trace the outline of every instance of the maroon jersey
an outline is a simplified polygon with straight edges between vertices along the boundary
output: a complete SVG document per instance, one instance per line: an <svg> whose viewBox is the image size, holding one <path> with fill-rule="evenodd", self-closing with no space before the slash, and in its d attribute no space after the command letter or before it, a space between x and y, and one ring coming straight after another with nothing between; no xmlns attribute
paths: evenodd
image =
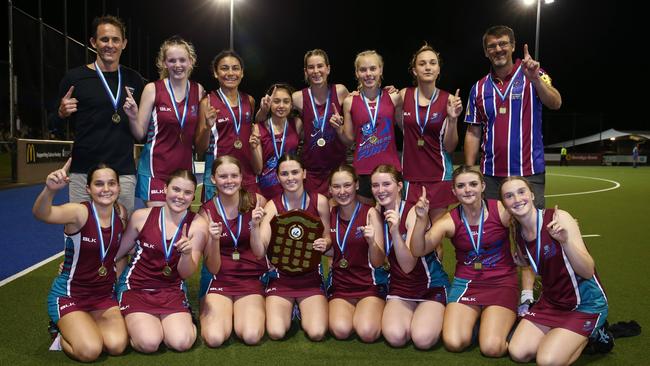
<svg viewBox="0 0 650 366"><path fill-rule="evenodd" d="M447 111L446 107L449 93L437 88L430 106L421 106L415 107L416 101L416 88L406 88L403 106L403 129L404 133L402 162L404 180L418 182L426 181L431 182L451 179L453 168L450 155L444 148L444 137L447 127ZM419 114L419 126L415 114ZM421 129L421 125L425 126L423 133ZM422 138L424 145L419 142Z"/></svg>
<svg viewBox="0 0 650 366"><path fill-rule="evenodd" d="M500 219L497 200L488 199L487 201L488 217L484 220L480 246L477 242L479 225L469 225L474 241L479 247L478 254L473 246L464 223L461 217L462 206L458 206L450 212L455 228L455 235L451 240L454 246L456 255L456 269L455 276L467 280L497 282L501 284L517 285L517 274L510 250L509 229L503 226ZM481 269L474 269L474 263L480 263Z"/></svg>
<svg viewBox="0 0 650 366"><path fill-rule="evenodd" d="M579 276L574 270L561 244L551 237L546 227L553 219L554 209L547 209L543 211L541 228L537 235L541 236L538 256L537 249L537 240L525 241L518 233L517 238L518 248L526 259L541 278L543 290L540 299L558 309L567 310L575 310L590 313L602 312L607 309L607 299L599 278L595 270L592 278L586 279Z"/></svg>
<svg viewBox="0 0 650 366"><path fill-rule="evenodd" d="M362 95L357 95L353 97L350 113L351 113L355 137L356 147L354 153L354 157L353 164L357 173L364 175L369 175L376 166L380 164L389 164L394 166L397 170L401 171L401 166L397 151L395 139L394 125L393 121L395 112L395 108L389 94L381 92L374 102L368 102L370 114L364 103ZM370 113L377 116L375 126L372 125ZM375 111L378 106L379 112Z"/></svg>
<svg viewBox="0 0 650 366"><path fill-rule="evenodd" d="M296 127L296 121L294 117L287 120L286 137L283 129L274 131L275 136L271 136L271 131L270 120L264 123L259 123L260 141L263 153L263 165L261 174L259 175L258 184L262 193L266 199L270 199L283 192L282 188L277 177L276 170L279 158L285 153L295 153L298 147L299 139Z"/></svg>
<svg viewBox="0 0 650 366"><path fill-rule="evenodd" d="M354 221L350 222L337 217L338 207L333 208L330 215L331 228L330 233L333 250L332 272L331 285L335 292L354 293L362 292L368 289L369 286L375 285L373 268L369 256L369 246L362 232L359 228L365 226L368 210L372 207L364 204L360 204L360 208ZM344 248L345 252L343 254L338 244L343 245L345 234L349 226L350 227ZM343 258L347 261L345 268L340 265Z"/></svg>
<svg viewBox="0 0 650 366"><path fill-rule="evenodd" d="M156 178L162 181L166 181L170 174L178 169L185 169L193 171L193 148L194 138L198 116L199 94L199 85L194 82L189 82L189 90L187 103L185 98L180 102L172 101L166 80L158 80L154 82L155 88L155 99L147 134L147 140L141 153L138 168L138 174ZM180 123L185 113L185 119L182 129ZM176 105L177 116L173 105Z"/></svg>
<svg viewBox="0 0 650 366"><path fill-rule="evenodd" d="M144 289L182 288L182 281L177 270L177 267L181 254L173 247L168 263L165 258L165 249L163 243L164 234L162 233L160 219L161 207L152 207L144 225L136 240L136 250L122 276L120 286L122 290ZM188 210L186 215L178 227L188 224L188 232L195 215L192 211ZM167 265L172 269L171 274L167 276L163 275L163 269ZM173 245L170 240L166 240L166 245ZM179 240L181 234L180 231L175 240Z"/></svg>
<svg viewBox="0 0 650 366"><path fill-rule="evenodd" d="M272 280L267 286L266 293L267 296L302 297L306 297L323 294L322 287L322 279L319 270L316 270L295 276L287 276L277 272L277 278ZM309 203L304 211L320 221L320 219L317 208L318 202L318 194L314 193L307 193L309 197ZM272 199L276 207L278 214L286 213L287 211L283 203L282 194ZM275 240L272 236L271 241Z"/></svg>
<svg viewBox="0 0 650 366"><path fill-rule="evenodd" d="M123 225L118 213L114 211L114 218L112 224L112 239L111 235L111 227L101 229L101 233L104 243L104 248L107 252L102 263L99 235L97 223L91 207L91 202L81 202L88 209L88 217L86 222L78 232L69 234L64 232L65 242L65 250L63 267L61 273L54 279L50 293L59 296L95 296L103 294L108 295L112 293L115 280L114 259L119 247L119 243L123 229ZM102 265L108 270L106 276L100 276L98 271Z"/></svg>
<svg viewBox="0 0 650 366"><path fill-rule="evenodd" d="M301 157L304 164L312 172L316 174L329 174L329 172L345 162L347 148L339 139L336 132L329 122L332 115L337 111L341 113L342 109L337 96L336 85L329 85L329 90L330 96L328 105L315 105L317 116L314 115L314 108L309 93L309 88L306 88L301 91L303 100L302 109L302 113L304 140ZM325 139L326 143L325 146L318 146L317 141L321 138ZM332 103L336 107L335 111L332 105Z"/></svg>
<svg viewBox="0 0 650 366"><path fill-rule="evenodd" d="M245 93L239 92L241 104L231 108L236 120L241 114L241 125L238 136L236 130L235 123L227 105L228 101L223 101L217 91L212 91L208 96L209 104L218 111L215 123L211 130L209 146L205 154L205 167L204 184L205 200L210 199L215 192L215 188L210 179L211 168L215 159L223 155L230 155L235 157L240 161L243 179L242 184L249 192L256 192L256 176L250 163L252 158L249 140L251 133L253 114L252 107L249 96ZM234 146L238 138L242 145L239 149Z"/></svg>
<svg viewBox="0 0 650 366"><path fill-rule="evenodd" d="M233 260L233 253L235 250L234 242L228 229L235 235L237 235L238 229L238 218L227 220L221 217L219 210L215 201L216 197L202 204L202 208L207 212L210 212L210 215L215 222L221 222L223 226L222 233L220 239L221 266L218 274L214 276L218 283L219 277L228 276L240 276L244 277L251 276L260 277L268 268L266 259L257 259L253 253L250 246L250 232L251 210L243 214L241 226L241 230L236 249L239 254L239 260Z"/></svg>
<svg viewBox="0 0 650 366"><path fill-rule="evenodd" d="M430 288L439 287L449 287L449 280L435 251L425 256L418 258L414 269L409 273L405 273L401 268L399 264L392 244L393 240L388 232L388 226L385 222L384 229L385 246L388 248L388 257L390 265L390 269L389 296L394 296L408 300L419 300L424 299ZM403 240L406 240L407 230L405 223L407 215L413 204L402 201L400 212L401 217L399 230ZM382 217L384 210L382 207Z"/></svg>

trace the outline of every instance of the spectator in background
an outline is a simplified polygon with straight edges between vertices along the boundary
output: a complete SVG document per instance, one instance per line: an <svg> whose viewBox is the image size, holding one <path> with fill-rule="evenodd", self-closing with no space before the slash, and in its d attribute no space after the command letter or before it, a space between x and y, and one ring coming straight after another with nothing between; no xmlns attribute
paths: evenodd
<svg viewBox="0 0 650 366"><path fill-rule="evenodd" d="M639 157L639 144L635 144L635 145L632 151L633 164L633 168L636 168L638 163Z"/></svg>
<svg viewBox="0 0 650 366"><path fill-rule="evenodd" d="M567 150L564 146L561 148L560 155L560 166L564 165L567 166L568 166L567 155Z"/></svg>

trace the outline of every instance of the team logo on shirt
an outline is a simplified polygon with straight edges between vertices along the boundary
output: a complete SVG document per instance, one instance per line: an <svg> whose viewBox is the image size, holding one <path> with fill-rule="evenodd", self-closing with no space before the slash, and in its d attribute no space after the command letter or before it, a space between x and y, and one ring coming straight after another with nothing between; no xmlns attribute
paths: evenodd
<svg viewBox="0 0 650 366"><path fill-rule="evenodd" d="M171 112L172 110L172 108L163 106L159 106L159 111L162 112Z"/></svg>
<svg viewBox="0 0 650 366"><path fill-rule="evenodd" d="M142 246L149 249L155 249L155 245L153 244L151 244L146 242L142 242Z"/></svg>
<svg viewBox="0 0 650 366"><path fill-rule="evenodd" d="M593 325L591 321L585 321L583 325L583 330L586 331L587 331L593 328Z"/></svg>
<svg viewBox="0 0 650 366"><path fill-rule="evenodd" d="M190 112L191 116L195 117L197 114L197 110L196 105L192 105L190 109Z"/></svg>
<svg viewBox="0 0 650 366"><path fill-rule="evenodd" d="M551 244L545 244L543 248L543 254L544 258L549 258L555 256L557 252L557 250L555 246Z"/></svg>
<svg viewBox="0 0 650 366"><path fill-rule="evenodd" d="M97 243L97 239L95 238L88 237L82 236L82 241L92 243Z"/></svg>

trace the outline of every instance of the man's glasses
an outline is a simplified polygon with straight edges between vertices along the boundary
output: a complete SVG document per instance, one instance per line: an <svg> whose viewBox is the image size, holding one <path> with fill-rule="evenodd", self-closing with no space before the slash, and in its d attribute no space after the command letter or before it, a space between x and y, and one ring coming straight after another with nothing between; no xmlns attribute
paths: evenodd
<svg viewBox="0 0 650 366"><path fill-rule="evenodd" d="M511 43L507 41L500 41L502 42L488 44L486 47L489 50L496 50L497 46L502 49L508 48L509 47Z"/></svg>

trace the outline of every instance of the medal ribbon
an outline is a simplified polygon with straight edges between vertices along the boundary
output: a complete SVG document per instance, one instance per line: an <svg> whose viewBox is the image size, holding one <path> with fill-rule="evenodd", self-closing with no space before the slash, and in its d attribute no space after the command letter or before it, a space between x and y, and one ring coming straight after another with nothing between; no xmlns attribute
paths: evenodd
<svg viewBox="0 0 650 366"><path fill-rule="evenodd" d="M269 118L268 123L272 138L272 143L274 150L275 155L276 157L276 161L279 161L284 152L286 137L288 122L286 118L285 117L284 124L284 128L282 137L281 144L279 151L278 152L277 144L275 138L275 134L273 126L272 120L273 119Z"/></svg>
<svg viewBox="0 0 650 366"><path fill-rule="evenodd" d="M301 210L305 211L306 207L307 195L306 191L303 191L303 193L301 205ZM284 193L282 193L282 197L283 203L284 206L287 211L290 211L291 209Z"/></svg>
<svg viewBox="0 0 650 366"><path fill-rule="evenodd" d="M165 259L168 264L171 255L172 249L179 233L187 212L185 212L170 242L168 247L166 238L165 217L165 210L164 206L161 210L160 217L162 233L162 240L164 249Z"/></svg>
<svg viewBox="0 0 650 366"><path fill-rule="evenodd" d="M103 85L105 90L109 96L113 107L116 113L118 109L118 103L121 96L122 84L121 69L118 64L118 83L116 96L114 96L109 86L107 81L99 67L96 61L94 63L96 73Z"/></svg>
<svg viewBox="0 0 650 366"><path fill-rule="evenodd" d="M236 236L230 228L227 217L226 218L225 210L223 206L219 196L216 196L217 207L225 225L232 239L235 252L237 251L238 244L238 240L241 234L242 220L243 216L242 213L238 212L237 234Z"/></svg>
<svg viewBox="0 0 650 366"><path fill-rule="evenodd" d="M312 108L314 116L313 124L315 129L319 130L322 137L324 133L325 124L325 120L328 114L329 110L331 94L331 89L329 90L327 96L324 113L322 117L318 115L316 103L313 97L312 93L311 88L308 88L308 94L310 98Z"/></svg>
<svg viewBox="0 0 650 366"><path fill-rule="evenodd" d="M375 132L376 126L377 118L379 114L381 95L382 97L382 91L380 90L376 100L376 106L374 115L371 113L369 105L367 100L363 92L361 92L361 96L369 116L372 129L373 133Z"/></svg>
<svg viewBox="0 0 650 366"><path fill-rule="evenodd" d="M115 211L116 210L112 209L111 216L111 222L110 226L111 230L110 240L107 248L105 245L102 230L99 217L95 207L94 202L91 202L91 210L95 219L100 246L100 260L103 266L103 263L112 243L114 231L114 219Z"/></svg>
<svg viewBox="0 0 650 366"><path fill-rule="evenodd" d="M242 110L243 108L241 100L241 96L238 92L238 118L235 117L235 113L230 105L229 101L225 94L222 91L220 87L217 91L224 104L226 105L233 120L234 125L236 134L239 137L242 120Z"/></svg>
<svg viewBox="0 0 650 366"><path fill-rule="evenodd" d="M424 136L424 131L429 119L430 110L431 106L437 98L439 94L439 89L436 87L429 101L424 122L425 123L420 123L419 106L419 88L415 88L415 97L414 99L416 122L421 132L421 136Z"/></svg>
<svg viewBox="0 0 650 366"><path fill-rule="evenodd" d="M387 257L390 253L390 249L392 248L392 241L390 237L389 232L388 223L384 221L384 228L385 250L385 254ZM399 212L400 222L405 205L405 201L401 201L400 203Z"/></svg>
<svg viewBox="0 0 650 366"><path fill-rule="evenodd" d="M167 81L167 90L172 102L173 109L176 117L179 122L181 131L182 132L187 115L188 104L189 96L190 85L189 80L187 81L184 108L182 117L180 117L177 107L176 102L174 91L168 78Z"/></svg>
<svg viewBox="0 0 650 366"><path fill-rule="evenodd" d="M502 102L506 99L506 97L509 93L513 86L513 83L521 69L521 63L520 65L517 69L513 75L513 76L509 82L507 87L504 93L503 94L495 84L492 78L492 74L490 74L489 78L493 88L499 96Z"/></svg>
<svg viewBox="0 0 650 366"><path fill-rule="evenodd" d="M476 241L475 241L471 231L469 223L467 218L462 207L463 206L459 206L460 215L468 236L475 251L477 259L479 256L479 252L481 244L481 240L483 232L484 216L484 203L485 202L481 201L481 210L480 219Z"/></svg>
<svg viewBox="0 0 650 366"><path fill-rule="evenodd" d="M540 263L541 236L541 232L543 217L543 210L537 208L537 230L536 228L537 233L536 242L536 253L537 255L535 260L532 256L528 249L528 245L524 245L524 246L528 255L530 259L529 262L535 273L538 274Z"/></svg>
<svg viewBox="0 0 650 366"><path fill-rule="evenodd" d="M339 210L337 210L336 234L337 244L343 257L344 257L345 248L347 244L347 240L350 229L352 227L357 216L360 208L360 202L357 202L354 210L347 227L342 241L340 240L339 235Z"/></svg>

